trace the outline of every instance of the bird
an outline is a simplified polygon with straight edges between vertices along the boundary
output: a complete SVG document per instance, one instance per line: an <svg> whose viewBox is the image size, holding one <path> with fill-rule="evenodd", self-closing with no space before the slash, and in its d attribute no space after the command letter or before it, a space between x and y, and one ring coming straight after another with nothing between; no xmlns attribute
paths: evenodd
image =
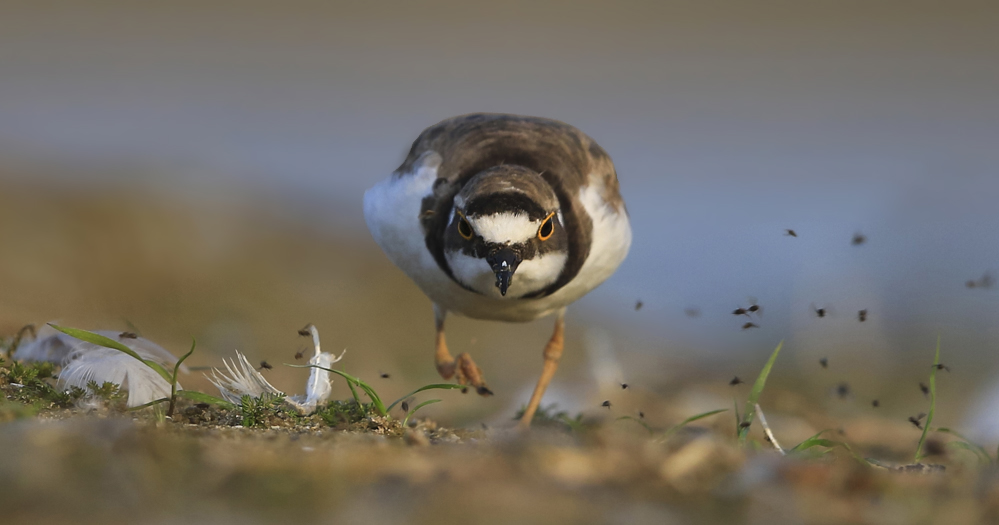
<svg viewBox="0 0 999 525"><path fill-rule="evenodd" d="M564 350L565 316L567 307L610 277L625 259L633 239L630 222L611 157L594 140L573 126L552 119L506 114L480 113L451 117L425 129L413 143L405 160L390 176L364 192L364 217L373 238L391 261L410 277L432 302L436 327L435 366L442 378L475 388L481 396L492 395L481 371L466 351L453 358L445 340L445 319L451 313L477 319L522 323L554 315L554 330L542 353L543 370L518 425L527 429L555 372Z"/></svg>

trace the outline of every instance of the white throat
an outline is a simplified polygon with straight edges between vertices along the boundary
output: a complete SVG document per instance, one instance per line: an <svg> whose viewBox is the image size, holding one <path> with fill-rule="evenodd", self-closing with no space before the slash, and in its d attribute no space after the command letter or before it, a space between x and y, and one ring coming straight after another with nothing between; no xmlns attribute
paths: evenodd
<svg viewBox="0 0 999 525"><path fill-rule="evenodd" d="M450 251L445 254L453 275L460 283L486 296L501 299L515 299L545 289L557 280L567 260L567 254L563 252L555 252L522 261L515 271L508 292L504 297L495 285L496 276L486 261L457 251Z"/></svg>

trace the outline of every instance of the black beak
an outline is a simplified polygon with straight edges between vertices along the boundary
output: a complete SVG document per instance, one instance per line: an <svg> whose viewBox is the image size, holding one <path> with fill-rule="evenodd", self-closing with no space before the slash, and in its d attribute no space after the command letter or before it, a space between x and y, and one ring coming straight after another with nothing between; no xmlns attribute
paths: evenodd
<svg viewBox="0 0 999 525"><path fill-rule="evenodd" d="M500 248L489 255L486 260L496 275L496 286L504 297L511 283L513 275L521 261L520 255L514 251L508 248Z"/></svg>

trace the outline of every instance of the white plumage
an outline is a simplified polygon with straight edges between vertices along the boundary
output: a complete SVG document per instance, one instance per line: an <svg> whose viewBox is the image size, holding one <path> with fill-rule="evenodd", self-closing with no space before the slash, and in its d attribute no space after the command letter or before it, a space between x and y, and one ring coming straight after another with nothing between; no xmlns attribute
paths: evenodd
<svg viewBox="0 0 999 525"><path fill-rule="evenodd" d="M500 213L476 217L468 217L467 220L472 227L474 232L482 237L484 241L495 243L520 243L528 240L536 236L541 225L542 220L532 221L525 213Z"/></svg>
<svg viewBox="0 0 999 525"><path fill-rule="evenodd" d="M502 301L512 301L530 293L542 290L556 281L567 260L566 253L554 253L522 261L516 270L516 277L511 283L506 295L502 295L499 289L495 286L496 276L488 262L484 259L457 251L444 253L455 278L486 297Z"/></svg>

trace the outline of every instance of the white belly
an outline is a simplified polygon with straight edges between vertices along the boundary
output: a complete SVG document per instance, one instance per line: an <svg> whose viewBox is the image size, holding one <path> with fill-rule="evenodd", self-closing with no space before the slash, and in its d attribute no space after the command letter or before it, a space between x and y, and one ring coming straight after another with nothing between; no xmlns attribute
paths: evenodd
<svg viewBox="0 0 999 525"><path fill-rule="evenodd" d="M454 282L438 265L426 247L419 217L422 199L431 194L433 184L437 177L436 162L432 158L414 168L414 173L400 177L391 176L367 191L364 197L365 220L376 242L393 262L408 275L435 304L448 311L474 318L515 322L530 321L553 313L580 298L608 278L625 258L631 243L631 232L627 214L602 203L596 187L585 187L580 195L584 207L591 216L594 228L589 256L575 278L553 294L542 298L522 299L486 296L466 290Z"/></svg>

